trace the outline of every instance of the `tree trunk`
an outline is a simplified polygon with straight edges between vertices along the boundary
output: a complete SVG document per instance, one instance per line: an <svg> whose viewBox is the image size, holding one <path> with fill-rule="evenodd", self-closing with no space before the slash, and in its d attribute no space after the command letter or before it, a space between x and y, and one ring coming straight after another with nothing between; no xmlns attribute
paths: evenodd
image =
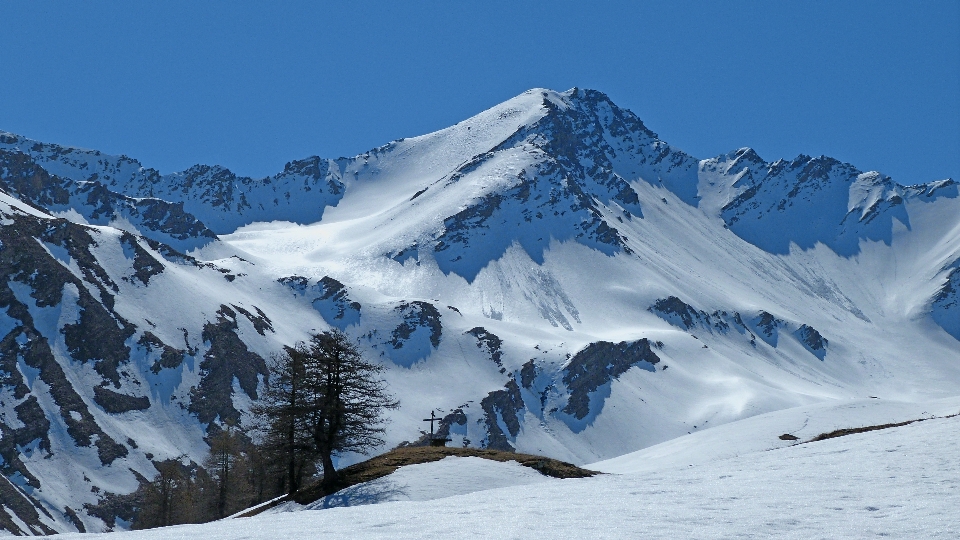
<svg viewBox="0 0 960 540"><path fill-rule="evenodd" d="M324 451L322 456L323 474L323 478L322 483L325 488L335 488L339 481L339 477L338 473L335 469L332 460L332 453L328 451Z"/></svg>
<svg viewBox="0 0 960 540"><path fill-rule="evenodd" d="M223 462L220 473L220 481L218 497L218 517L222 518L226 516L227 508L227 496L229 477L229 456L224 455L222 464Z"/></svg>
<svg viewBox="0 0 960 540"><path fill-rule="evenodd" d="M293 369L294 375L291 379L291 390L289 407L290 411L288 420L289 424L287 433L288 471L288 494L293 495L298 489L297 461L296 442L296 421L295 412L298 405L298 389L296 373L297 369ZM297 359L293 358L294 362Z"/></svg>

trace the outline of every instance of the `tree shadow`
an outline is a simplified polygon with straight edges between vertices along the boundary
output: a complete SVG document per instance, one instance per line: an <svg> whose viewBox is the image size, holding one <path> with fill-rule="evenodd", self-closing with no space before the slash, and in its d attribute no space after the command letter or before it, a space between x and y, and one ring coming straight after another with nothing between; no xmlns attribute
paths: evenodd
<svg viewBox="0 0 960 540"><path fill-rule="evenodd" d="M375 504L408 498L407 486L386 478L383 478L348 487L306 506L306 510L318 510L341 507L345 507Z"/></svg>

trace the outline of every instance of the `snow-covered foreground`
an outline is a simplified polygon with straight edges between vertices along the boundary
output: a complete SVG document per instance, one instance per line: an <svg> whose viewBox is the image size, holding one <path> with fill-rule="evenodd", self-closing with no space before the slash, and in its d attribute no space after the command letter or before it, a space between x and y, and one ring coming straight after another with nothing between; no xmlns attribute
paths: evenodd
<svg viewBox="0 0 960 540"><path fill-rule="evenodd" d="M798 442L809 441L818 435L844 429L900 423L915 420L949 416L960 412L960 396L936 401L916 403L870 399L857 399L823 403L767 413L681 437L612 459L586 465L588 469L617 474L648 472L676 466L686 466L705 463L794 445ZM783 433L797 437L799 441L778 439Z"/></svg>
<svg viewBox="0 0 960 540"><path fill-rule="evenodd" d="M960 534L960 448L957 444L960 417L932 419L899 427L765 451L746 452L735 457L683 464L648 451L623 457L620 465L643 457L660 470L626 474L609 474L587 479L549 481L487 490L435 500L400 502L313 511L287 512L199 525L123 533L124 540L218 540L292 538L840 538L957 538ZM479 470L474 459L454 459L407 468L392 475L422 488L434 478L452 473L458 466L467 480ZM742 437L758 437L757 422L752 419L697 433L702 439L687 438L687 457L716 453L713 445L732 440L736 424L743 425ZM820 410L819 423L858 410L863 419L886 408L866 406ZM795 410L764 415L771 428L798 415ZM509 475L512 464L497 464L490 468ZM960 399L939 403L946 412L959 403Z"/></svg>
<svg viewBox="0 0 960 540"><path fill-rule="evenodd" d="M459 457L451 456L436 462L404 466L388 476L350 487L305 506L291 502L268 511L272 513L305 510L319 510L340 507L377 504L395 501L425 501L511 486L537 484L556 480L545 476L531 468L522 466L516 462L498 462L477 457Z"/></svg>

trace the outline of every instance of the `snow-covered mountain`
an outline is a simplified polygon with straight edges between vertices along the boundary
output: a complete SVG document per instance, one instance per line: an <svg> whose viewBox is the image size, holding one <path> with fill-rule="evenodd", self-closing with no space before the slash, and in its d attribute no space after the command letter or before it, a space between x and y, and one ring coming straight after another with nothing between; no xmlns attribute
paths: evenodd
<svg viewBox="0 0 960 540"><path fill-rule="evenodd" d="M600 92L575 89L562 93L537 88L432 135L399 140L352 158L298 160L267 179L240 178L223 167L198 166L165 176L130 159L0 134L0 350L3 377L0 389L1 527L19 533L123 528L122 510L109 506L110 494L128 493L155 472L152 462L182 455L199 462L206 453L205 433L225 421L244 423L267 371L264 359L273 351L331 326L342 328L388 367L387 381L402 403L387 431L388 445L419 439L424 413L440 412L442 432L459 444L525 451L583 464L608 459L719 424L782 409L872 396L914 402L957 395L960 372L960 193L953 179L909 186L825 157L766 162L749 148L701 161L663 142L629 111L619 108Z"/></svg>

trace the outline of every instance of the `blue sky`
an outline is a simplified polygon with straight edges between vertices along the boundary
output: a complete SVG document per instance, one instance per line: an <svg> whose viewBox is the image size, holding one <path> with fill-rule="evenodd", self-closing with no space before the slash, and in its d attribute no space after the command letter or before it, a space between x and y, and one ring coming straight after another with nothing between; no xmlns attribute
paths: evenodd
<svg viewBox="0 0 960 540"><path fill-rule="evenodd" d="M287 161L315 154L327 157L356 154L389 141L441 129L532 87L599 89L636 114L664 140L700 158L751 145L767 160L825 154L909 184L960 175L960 1L781 1L667 2L446 0L429 2L0 2L0 129L47 141L129 155L166 173L198 163L222 164L241 174L264 175L279 171Z"/></svg>

